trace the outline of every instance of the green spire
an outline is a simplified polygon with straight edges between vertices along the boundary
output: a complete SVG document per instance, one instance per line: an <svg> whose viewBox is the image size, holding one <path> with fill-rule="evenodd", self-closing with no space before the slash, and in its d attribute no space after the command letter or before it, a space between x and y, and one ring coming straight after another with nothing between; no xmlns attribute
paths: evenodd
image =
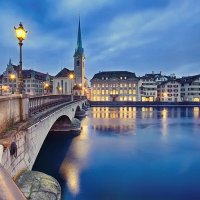
<svg viewBox="0 0 200 200"><path fill-rule="evenodd" d="M77 49L82 48L82 44L81 33L80 18L80 15L79 17L79 21L78 32L77 45Z"/></svg>
<svg viewBox="0 0 200 200"><path fill-rule="evenodd" d="M84 53L84 50L82 46L81 30L80 20L80 17L79 15L79 20L78 31L77 44L77 48L76 48L74 56L80 55L81 57Z"/></svg>

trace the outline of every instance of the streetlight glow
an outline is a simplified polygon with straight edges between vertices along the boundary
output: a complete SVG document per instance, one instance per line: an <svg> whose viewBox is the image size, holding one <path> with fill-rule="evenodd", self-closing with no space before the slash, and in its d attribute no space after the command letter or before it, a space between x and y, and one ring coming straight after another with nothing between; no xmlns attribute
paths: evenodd
<svg viewBox="0 0 200 200"><path fill-rule="evenodd" d="M12 81L16 79L16 75L14 74L10 74L10 76L9 76Z"/></svg>
<svg viewBox="0 0 200 200"><path fill-rule="evenodd" d="M71 80L74 79L74 75L75 74L71 73L70 72L69 77Z"/></svg>
<svg viewBox="0 0 200 200"><path fill-rule="evenodd" d="M26 36L27 32L24 28L21 22L20 23L18 28L14 27L16 34L17 39L21 42L26 39Z"/></svg>

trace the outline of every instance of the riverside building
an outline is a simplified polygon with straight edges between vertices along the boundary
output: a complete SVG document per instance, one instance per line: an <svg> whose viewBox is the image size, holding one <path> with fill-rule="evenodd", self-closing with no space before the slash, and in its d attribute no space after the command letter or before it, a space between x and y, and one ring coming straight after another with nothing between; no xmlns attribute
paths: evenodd
<svg viewBox="0 0 200 200"><path fill-rule="evenodd" d="M143 75L145 76L139 77L138 88L138 101L146 102L150 102L157 101L157 86L161 83L168 80L169 77L167 76L162 75L160 71L160 73L156 73L152 72L153 73L147 74Z"/></svg>
<svg viewBox="0 0 200 200"><path fill-rule="evenodd" d="M94 75L92 79L91 80L92 93L91 97L92 101L137 101L138 99L138 79L134 73L126 71L106 71L104 72L100 72Z"/></svg>
<svg viewBox="0 0 200 200"><path fill-rule="evenodd" d="M177 79L171 77L168 81L162 82L159 86L158 84L157 96L157 100L163 102L181 102L181 84L179 80L175 80Z"/></svg>
<svg viewBox="0 0 200 200"><path fill-rule="evenodd" d="M193 76L183 77L180 79L181 85L181 95L182 101L199 102L200 102L200 75L195 75Z"/></svg>

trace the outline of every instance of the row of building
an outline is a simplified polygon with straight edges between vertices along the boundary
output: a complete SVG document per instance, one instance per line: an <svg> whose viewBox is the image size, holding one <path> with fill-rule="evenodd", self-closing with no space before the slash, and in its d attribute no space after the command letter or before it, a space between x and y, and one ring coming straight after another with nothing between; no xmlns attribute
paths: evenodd
<svg viewBox="0 0 200 200"><path fill-rule="evenodd" d="M91 97L92 101L134 101L151 102L155 101L166 102L176 102L187 101L200 102L200 75L189 76L187 77L178 78L173 74L169 76L164 75L160 72L161 73L153 73L143 75L145 76L137 77L134 73L126 71L108 71L106 72L100 72L94 75L94 76L91 80L91 84L92 92Z"/></svg>

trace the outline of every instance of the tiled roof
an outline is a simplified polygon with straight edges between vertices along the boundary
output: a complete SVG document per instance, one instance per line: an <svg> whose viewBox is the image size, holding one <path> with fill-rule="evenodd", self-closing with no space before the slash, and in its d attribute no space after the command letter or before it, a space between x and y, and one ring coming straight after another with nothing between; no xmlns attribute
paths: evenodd
<svg viewBox="0 0 200 200"><path fill-rule="evenodd" d="M192 76L183 77L179 79L182 84L189 83L191 83L197 79L199 79L200 75L200 74Z"/></svg>
<svg viewBox="0 0 200 200"><path fill-rule="evenodd" d="M29 69L31 70L23 70L22 72L24 80L25 79L33 77L31 76L36 77L34 78L40 80L45 81L46 79L48 74L43 73L33 70ZM49 75L50 79L54 77L53 76Z"/></svg>
<svg viewBox="0 0 200 200"><path fill-rule="evenodd" d="M69 77L70 72L71 73L75 73L74 72L73 70L66 69L68 68L64 68L54 77L56 78L65 77Z"/></svg>
<svg viewBox="0 0 200 200"><path fill-rule="evenodd" d="M100 72L96 74L93 76L92 80L95 79L102 79L100 80L105 79L106 81L106 78L111 79L111 78L115 78L120 79L122 77L124 81L125 76L127 78L125 79L135 78L136 78L136 77L135 73L130 72L126 71L103 71L105 72Z"/></svg>

